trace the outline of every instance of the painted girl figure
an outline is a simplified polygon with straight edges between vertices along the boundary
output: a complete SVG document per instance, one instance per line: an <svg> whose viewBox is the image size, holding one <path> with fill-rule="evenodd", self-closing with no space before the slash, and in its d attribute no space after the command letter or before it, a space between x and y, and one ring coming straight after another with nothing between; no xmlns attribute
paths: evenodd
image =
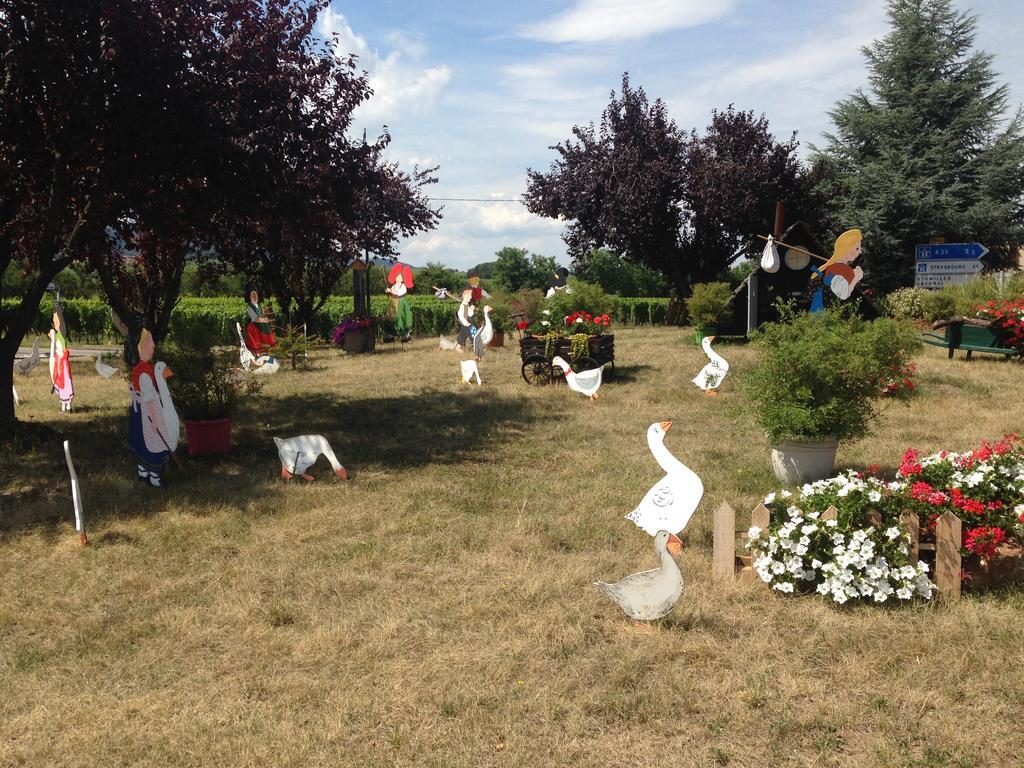
<svg viewBox="0 0 1024 768"><path fill-rule="evenodd" d="M862 267L851 267L852 262L858 258L862 250L862 232L855 228L842 233L836 240L833 255L819 268L813 268L811 280L821 279L822 283L813 291L810 312L819 312L825 309L824 289L828 287L840 299L845 300L849 298L853 290L863 277Z"/></svg>
<svg viewBox="0 0 1024 768"><path fill-rule="evenodd" d="M409 266L401 263L396 263L389 272L388 279L389 286L384 290L391 298L390 318L393 322L396 335L400 337L403 343L410 340L414 324L413 312L410 304L406 296L409 290L414 289L414 281L413 274Z"/></svg>
<svg viewBox="0 0 1024 768"><path fill-rule="evenodd" d="M61 412L71 412L74 390L70 364L70 351L67 336L67 329L61 304L56 300L52 319L53 327L49 332L50 342L49 369L52 383L52 391L59 397Z"/></svg>
<svg viewBox="0 0 1024 768"><path fill-rule="evenodd" d="M261 307L259 291L253 286L248 293L248 299L247 312L249 321L246 330L246 347L258 358L262 355L270 355L277 341L269 318Z"/></svg>
<svg viewBox="0 0 1024 768"><path fill-rule="evenodd" d="M179 420L166 381L173 374L163 361L152 364L156 344L149 330L143 327L138 332L129 334L125 346L125 359L131 366L129 418L129 443L137 457L138 479L155 487L161 487L161 475L178 443L180 428Z"/></svg>

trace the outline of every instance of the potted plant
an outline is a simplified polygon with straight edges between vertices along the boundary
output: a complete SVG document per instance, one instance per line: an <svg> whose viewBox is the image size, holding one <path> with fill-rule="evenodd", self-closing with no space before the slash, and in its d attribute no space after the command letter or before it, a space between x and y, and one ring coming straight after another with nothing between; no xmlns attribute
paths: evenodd
<svg viewBox="0 0 1024 768"><path fill-rule="evenodd" d="M369 317L359 318L350 316L345 318L335 328L332 333L332 342L343 347L347 353L354 354L374 351L376 339L376 329L373 319Z"/></svg>
<svg viewBox="0 0 1024 768"><path fill-rule="evenodd" d="M229 453L231 446L232 417L242 391L255 392L261 387L260 382L229 366L230 354L216 353L212 345L206 346L175 345L170 356L175 374L173 389L174 402L184 424L190 455L209 453Z"/></svg>
<svg viewBox="0 0 1024 768"><path fill-rule="evenodd" d="M753 369L740 377L740 386L747 399L742 409L750 413L764 431L772 448L772 466L779 481L791 485L826 478L832 474L839 442L856 440L866 436L882 402L907 401L917 392L914 387L899 387L893 392L889 386L894 371L909 371L913 353L921 346L915 330L907 324L885 318L868 322L856 316L852 307L843 305L817 314L798 313L790 306L779 304L780 322L765 324L752 338L761 355Z"/></svg>
<svg viewBox="0 0 1024 768"><path fill-rule="evenodd" d="M489 348L493 348L504 347L505 335L508 320L506 311L497 306L490 314L491 323L493 328L493 336L488 345Z"/></svg>
<svg viewBox="0 0 1024 768"><path fill-rule="evenodd" d="M724 282L696 283L692 290L691 296L685 299L685 304L695 331L695 342L699 345L705 336L717 334L717 327L720 322L727 322L732 317L732 306L728 303L732 293L729 284Z"/></svg>

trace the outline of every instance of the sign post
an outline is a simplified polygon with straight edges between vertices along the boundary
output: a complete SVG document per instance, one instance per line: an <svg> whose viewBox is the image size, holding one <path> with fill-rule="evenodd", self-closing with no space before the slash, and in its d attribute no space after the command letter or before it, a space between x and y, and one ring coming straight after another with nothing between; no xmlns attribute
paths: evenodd
<svg viewBox="0 0 1024 768"><path fill-rule="evenodd" d="M980 260L989 250L979 243L942 243L940 244L920 244L915 247L915 287L936 289L968 282L983 270L984 266Z"/></svg>

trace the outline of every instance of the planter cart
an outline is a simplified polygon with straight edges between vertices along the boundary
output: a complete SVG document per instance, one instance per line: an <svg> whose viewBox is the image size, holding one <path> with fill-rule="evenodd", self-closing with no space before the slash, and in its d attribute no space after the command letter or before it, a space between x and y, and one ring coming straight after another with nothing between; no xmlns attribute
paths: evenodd
<svg viewBox="0 0 1024 768"><path fill-rule="evenodd" d="M606 364L605 374L614 373L614 334L603 334L589 336L588 347L584 353L574 357L572 353L572 342L570 338L558 338L549 342L543 338L529 336L519 339L522 362L521 374L523 378L528 384L541 385L563 381L564 377L561 370L553 370L552 358L558 355L569 362L573 370L578 372L597 368Z"/></svg>

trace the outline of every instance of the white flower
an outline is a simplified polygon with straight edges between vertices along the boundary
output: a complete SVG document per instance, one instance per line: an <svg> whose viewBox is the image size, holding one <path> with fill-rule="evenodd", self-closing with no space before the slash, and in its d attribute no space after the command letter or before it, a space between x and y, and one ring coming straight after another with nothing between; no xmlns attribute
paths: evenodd
<svg viewBox="0 0 1024 768"><path fill-rule="evenodd" d="M772 492L767 495L762 502L766 505L770 505L774 502L776 497L776 493Z"/></svg>
<svg viewBox="0 0 1024 768"><path fill-rule="evenodd" d="M780 575L785 572L786 568L783 562L777 560L773 560L770 565L771 572L776 575Z"/></svg>
<svg viewBox="0 0 1024 768"><path fill-rule="evenodd" d="M816 590L817 593L822 595L827 594L830 590L830 585L826 582L822 582L824 583L819 584Z"/></svg>
<svg viewBox="0 0 1024 768"><path fill-rule="evenodd" d="M890 540L894 540L899 537L900 533L900 528L893 526L886 529L885 533L886 537Z"/></svg>
<svg viewBox="0 0 1024 768"><path fill-rule="evenodd" d="M542 326L549 326L550 324L550 322L546 320L542 320L541 323Z"/></svg>
<svg viewBox="0 0 1024 768"><path fill-rule="evenodd" d="M778 495L782 497L783 498L789 498L793 495L790 491L786 490L782 490L778 492Z"/></svg>
<svg viewBox="0 0 1024 768"><path fill-rule="evenodd" d="M774 585L773 588L781 592L786 593L793 593L793 585L788 582L781 582Z"/></svg>
<svg viewBox="0 0 1024 768"><path fill-rule="evenodd" d="M841 604L844 604L848 600L846 593L841 589L837 590L833 590L832 595L834 602Z"/></svg>
<svg viewBox="0 0 1024 768"><path fill-rule="evenodd" d="M801 532L806 535L814 532L818 530L818 526L814 524L806 524L801 528Z"/></svg>
<svg viewBox="0 0 1024 768"><path fill-rule="evenodd" d="M549 309L545 309L544 311L543 309L543 314L546 316L550 316L551 312Z"/></svg>
<svg viewBox="0 0 1024 768"><path fill-rule="evenodd" d="M751 540L755 540L759 537L762 532L761 528L756 526L752 526L748 531L748 538Z"/></svg>
<svg viewBox="0 0 1024 768"><path fill-rule="evenodd" d="M831 527L836 527L838 524L837 520L831 519L825 521L825 525Z"/></svg>
<svg viewBox="0 0 1024 768"><path fill-rule="evenodd" d="M811 567L814 569L818 569L822 567L823 563L819 560L815 558L815 559L812 560Z"/></svg>
<svg viewBox="0 0 1024 768"><path fill-rule="evenodd" d="M868 492L868 497L871 502L876 503L880 501L882 497L881 498L881 493L876 490L872 490Z"/></svg>
<svg viewBox="0 0 1024 768"><path fill-rule="evenodd" d="M913 591L907 587L904 586L896 590L897 597L903 600L907 600L911 599L913 595Z"/></svg>
<svg viewBox="0 0 1024 768"><path fill-rule="evenodd" d="M801 557L806 554L808 550L807 546L801 543L794 547L793 552L797 555Z"/></svg>

